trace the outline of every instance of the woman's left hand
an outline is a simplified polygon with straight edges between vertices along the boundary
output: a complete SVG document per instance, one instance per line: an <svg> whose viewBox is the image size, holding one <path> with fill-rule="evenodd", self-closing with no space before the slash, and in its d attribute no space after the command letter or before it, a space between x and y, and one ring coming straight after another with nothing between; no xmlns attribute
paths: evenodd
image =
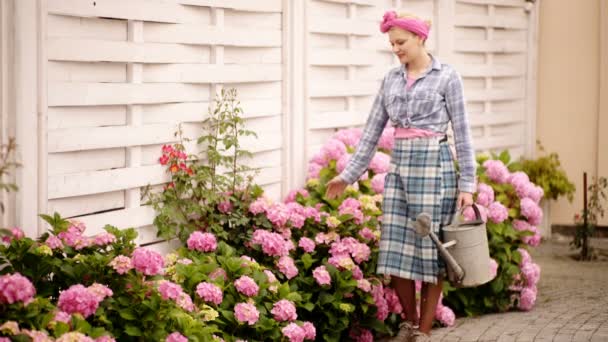
<svg viewBox="0 0 608 342"><path fill-rule="evenodd" d="M473 203L473 195L472 193L464 192L460 192L458 197L457 204L457 208L459 209L465 207L463 206L472 205Z"/></svg>

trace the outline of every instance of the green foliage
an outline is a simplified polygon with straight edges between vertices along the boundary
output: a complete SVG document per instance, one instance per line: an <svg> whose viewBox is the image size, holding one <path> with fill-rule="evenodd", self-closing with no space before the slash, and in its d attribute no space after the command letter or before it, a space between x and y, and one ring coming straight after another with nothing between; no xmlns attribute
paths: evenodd
<svg viewBox="0 0 608 342"><path fill-rule="evenodd" d="M14 138L9 138L8 143L0 145L0 193L4 191L9 192L18 190L17 185L11 182L5 182L5 179L10 176L13 170L21 165L15 161L15 154L17 145ZM5 209L5 204L0 201L0 213L4 213Z"/></svg>
<svg viewBox="0 0 608 342"><path fill-rule="evenodd" d="M598 221L604 216L607 197L608 185L608 179L604 177L600 177L599 179L595 179L588 187L588 192L590 195L587 207L582 209L582 214L576 214L574 219L576 227L575 234L570 244L576 249L580 249L580 260L590 260L594 258L593 248L588 243L588 239L594 235Z"/></svg>
<svg viewBox="0 0 608 342"><path fill-rule="evenodd" d="M574 184L570 181L565 171L562 167L557 153L549 153L541 156L535 159L522 158L519 163L515 163L509 168L513 171L523 171L528 175L531 181L543 189L545 198L556 200L560 197L564 196L572 203L574 193L576 189ZM537 142L539 150L544 153L544 148Z"/></svg>

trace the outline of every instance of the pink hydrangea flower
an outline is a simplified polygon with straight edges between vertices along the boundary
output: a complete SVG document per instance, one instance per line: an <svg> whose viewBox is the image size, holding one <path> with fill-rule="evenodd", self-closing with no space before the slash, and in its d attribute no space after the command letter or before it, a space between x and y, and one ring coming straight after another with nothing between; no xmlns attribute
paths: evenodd
<svg viewBox="0 0 608 342"><path fill-rule="evenodd" d="M527 218L531 225L536 226L541 223L543 215L542 211L538 205L533 199L527 198L522 198L520 204L520 210L522 215Z"/></svg>
<svg viewBox="0 0 608 342"><path fill-rule="evenodd" d="M163 270L164 264L164 259L161 254L155 251L139 247L141 248L136 248L132 255L131 260L133 267L138 271L144 274L149 276L161 274Z"/></svg>
<svg viewBox="0 0 608 342"><path fill-rule="evenodd" d="M334 134L332 138L338 140L342 142L347 146L353 147L357 146L362 134L362 130L359 128L352 128L350 129L346 129L340 130Z"/></svg>
<svg viewBox="0 0 608 342"><path fill-rule="evenodd" d="M96 338L94 342L116 342L116 340L112 337L107 335L103 335L103 336Z"/></svg>
<svg viewBox="0 0 608 342"><path fill-rule="evenodd" d="M489 265L491 277L493 279L496 277L498 269L498 264L495 259L491 258L490 259L490 265Z"/></svg>
<svg viewBox="0 0 608 342"><path fill-rule="evenodd" d="M439 322L440 321L443 325L450 327L448 326L453 326L455 322L455 315L453 311L449 307L445 306L442 305L437 307L435 316Z"/></svg>
<svg viewBox="0 0 608 342"><path fill-rule="evenodd" d="M361 328L356 331L354 330L350 332L349 337L351 337L354 341L359 342L373 342L374 338L372 333L370 330Z"/></svg>
<svg viewBox="0 0 608 342"><path fill-rule="evenodd" d="M314 179L319 178L320 174L320 172L323 168L325 166L315 163L316 162L311 162L308 167L308 171L307 178L310 179Z"/></svg>
<svg viewBox="0 0 608 342"><path fill-rule="evenodd" d="M113 291L108 287L104 285L98 283L94 283L88 287L88 290L94 294L97 298L99 302L103 301L106 297L109 297L113 295Z"/></svg>
<svg viewBox="0 0 608 342"><path fill-rule="evenodd" d="M260 197L250 204L249 208L249 212L255 215L263 213L266 211L270 204L270 202L267 198L261 197Z"/></svg>
<svg viewBox="0 0 608 342"><path fill-rule="evenodd" d="M256 283L251 277L245 275L243 276L242 276L234 282L235 287L237 291L249 297L252 297L257 295L259 290L259 287Z"/></svg>
<svg viewBox="0 0 608 342"><path fill-rule="evenodd" d="M509 176L509 172L507 168L502 161L498 160L487 160L483 163L483 167L486 169L486 173L489 179L493 181L500 184L507 182Z"/></svg>
<svg viewBox="0 0 608 342"><path fill-rule="evenodd" d="M479 183L477 186L477 194L476 203L485 207L488 207L493 201L494 203L494 192L492 188L488 185L483 183Z"/></svg>
<svg viewBox="0 0 608 342"><path fill-rule="evenodd" d="M285 256L289 254L289 246L284 238L279 234L260 229L254 231L253 236L251 242L252 245L261 245L264 253L269 256Z"/></svg>
<svg viewBox="0 0 608 342"><path fill-rule="evenodd" d="M58 303L59 309L70 314L79 313L86 318L95 313L99 304L98 296L79 283L78 285L73 285L66 290L60 292Z"/></svg>
<svg viewBox="0 0 608 342"><path fill-rule="evenodd" d="M302 326L303 331L304 329L305 335L305 339L311 340L315 340L316 336L316 329L314 325L310 322L304 322Z"/></svg>
<svg viewBox="0 0 608 342"><path fill-rule="evenodd" d="M109 233L103 233L94 237L93 243L98 246L103 246L116 242L116 238L113 234Z"/></svg>
<svg viewBox="0 0 608 342"><path fill-rule="evenodd" d="M61 322L68 324L71 322L71 314L67 313L63 311L57 311L52 321Z"/></svg>
<svg viewBox="0 0 608 342"><path fill-rule="evenodd" d="M319 285L330 285L331 283L331 277L325 266L317 266L313 271L313 276L316 281Z"/></svg>
<svg viewBox="0 0 608 342"><path fill-rule="evenodd" d="M79 332L69 332L60 336L55 342L75 342L73 341L82 342L95 342L93 339ZM39 341L49 341L47 334L42 335L41 336L42 332L36 332L32 331L31 333L39 333L38 336L34 335L30 335L34 341L38 342Z"/></svg>
<svg viewBox="0 0 608 342"><path fill-rule="evenodd" d="M395 130L393 126L385 128L380 137L378 143L378 148L384 149L387 150L391 150L394 148L394 144L395 140L394 133Z"/></svg>
<svg viewBox="0 0 608 342"><path fill-rule="evenodd" d="M369 165L369 169L371 170L376 174L384 173L388 172L390 164L390 156L384 153L380 152L376 152L371 161Z"/></svg>
<svg viewBox="0 0 608 342"><path fill-rule="evenodd" d="M524 288L523 288L520 294L520 299L518 305L519 309L526 311L528 311L532 309L535 303L537 295L537 291L536 287L526 287Z"/></svg>
<svg viewBox="0 0 608 342"><path fill-rule="evenodd" d="M371 290L371 283L366 279L359 279L361 280L357 280L357 288L358 288L367 293L369 293Z"/></svg>
<svg viewBox="0 0 608 342"><path fill-rule="evenodd" d="M183 292L182 293L181 292L176 300L176 304L180 307L186 311L190 312L194 311L194 305L191 298L187 293Z"/></svg>
<svg viewBox="0 0 608 342"><path fill-rule="evenodd" d="M228 279L227 274L225 270L221 268L217 268L208 275L209 279L213 281L214 280L221 277L224 281L227 281Z"/></svg>
<svg viewBox="0 0 608 342"><path fill-rule="evenodd" d="M183 291L182 287L179 285L169 281L164 280L159 283L158 288L160 294L162 299L167 300L169 299L176 300L180 297L179 296Z"/></svg>
<svg viewBox="0 0 608 342"><path fill-rule="evenodd" d="M372 240L372 241L376 239L376 236L370 228L366 227L363 227L359 232L359 236L367 240Z"/></svg>
<svg viewBox="0 0 608 342"><path fill-rule="evenodd" d="M299 194L303 197L305 198L309 197L309 194L307 190L305 189L297 189L289 192L284 202L287 203L296 202L297 195Z"/></svg>
<svg viewBox="0 0 608 342"><path fill-rule="evenodd" d="M284 204L280 203L273 203L266 211L268 219L275 225L279 228L284 228L290 218L290 212Z"/></svg>
<svg viewBox="0 0 608 342"><path fill-rule="evenodd" d="M128 257L123 255L119 255L112 260L109 265L113 267L113 269L117 271L116 272L120 274L124 274L126 273L133 268L132 261L131 263L131 258Z"/></svg>
<svg viewBox="0 0 608 342"><path fill-rule="evenodd" d="M222 213L226 214L231 212L233 209L233 204L228 200L227 200L220 202L218 205L218 210Z"/></svg>
<svg viewBox="0 0 608 342"><path fill-rule="evenodd" d="M496 223L501 223L508 218L508 212L507 208L501 203L496 201L492 203L491 203L488 209L487 217L493 222Z"/></svg>
<svg viewBox="0 0 608 342"><path fill-rule="evenodd" d="M36 293L36 290L30 280L19 273L12 274L7 274L0 276L0 303L5 303L12 304L18 302L22 302L26 305L32 301Z"/></svg>
<svg viewBox="0 0 608 342"><path fill-rule="evenodd" d="M537 205L544 196L544 191L541 187L531 184L530 185L527 189L526 193L526 197L532 199Z"/></svg>
<svg viewBox="0 0 608 342"><path fill-rule="evenodd" d="M347 152L346 146L340 140L334 139L329 139L321 149L321 153L329 160L338 160L341 156Z"/></svg>
<svg viewBox="0 0 608 342"><path fill-rule="evenodd" d="M371 291L375 304L377 308L376 318L381 321L384 321L388 317L389 311L388 303L384 297L384 292L383 287L380 283L380 285L373 285Z"/></svg>
<svg viewBox="0 0 608 342"><path fill-rule="evenodd" d="M302 237L299 241L298 246L308 253L312 253L315 249L315 242L311 239L306 237Z"/></svg>
<svg viewBox="0 0 608 342"><path fill-rule="evenodd" d="M384 287L384 296L388 306L389 310L391 313L400 314L403 312L403 308L401 304L398 296L396 292L393 288L388 287Z"/></svg>
<svg viewBox="0 0 608 342"><path fill-rule="evenodd" d="M472 221L476 219L476 214L474 210L471 206L467 206L463 211L462 215L463 215L465 221ZM478 206L476 207L478 208L481 218L482 222L487 222L488 217L486 216L488 215L486 207Z"/></svg>
<svg viewBox="0 0 608 342"><path fill-rule="evenodd" d="M217 242L215 236L211 233L205 233L198 231L194 231L189 237L187 241L187 245L190 250L196 250L202 252L211 252L216 250L217 246Z"/></svg>
<svg viewBox="0 0 608 342"><path fill-rule="evenodd" d="M188 342L188 339L184 336L178 332L173 332L172 334L168 335L165 341L166 342Z"/></svg>
<svg viewBox="0 0 608 342"><path fill-rule="evenodd" d="M517 252L518 251L520 253L521 257L521 261L520 265L522 265L522 266L528 263L532 260L530 255L527 250L526 250L522 248L518 248Z"/></svg>
<svg viewBox="0 0 608 342"><path fill-rule="evenodd" d="M522 237L522 241L526 244L530 246L535 247L539 246L542 239L540 232L538 231L537 227L532 226L531 228L535 229L534 230L534 235Z"/></svg>
<svg viewBox="0 0 608 342"><path fill-rule="evenodd" d="M384 190L385 181L387 173L380 173L373 176L371 181L371 185L372 189L375 193L382 194Z"/></svg>
<svg viewBox="0 0 608 342"><path fill-rule="evenodd" d="M219 306L223 300L223 294L221 289L217 285L207 282L203 282L198 284L196 288L196 292L198 296L207 302L211 302Z"/></svg>
<svg viewBox="0 0 608 342"><path fill-rule="evenodd" d="M537 284L540 278L540 266L535 263L531 262L528 262L521 267L521 271L523 275L526 280L526 283L528 287L535 287Z"/></svg>
<svg viewBox="0 0 608 342"><path fill-rule="evenodd" d="M303 328L294 323L291 323L281 329L282 332L284 336L288 338L290 342L303 342L306 337L306 333Z"/></svg>
<svg viewBox="0 0 608 342"><path fill-rule="evenodd" d="M339 173L343 172L346 167L348 164L351 158L351 154L345 153L345 154L341 156L338 160L336 164L336 171Z"/></svg>
<svg viewBox="0 0 608 342"><path fill-rule="evenodd" d="M234 311L236 319L241 322L245 322L250 325L254 325L258 321L259 317L259 312L255 306L255 305L248 303L239 303L235 305Z"/></svg>
<svg viewBox="0 0 608 342"><path fill-rule="evenodd" d="M288 256L282 256L277 263L279 271L284 274L287 278L288 279L290 279L294 277L298 274L298 270L292 258Z"/></svg>
<svg viewBox="0 0 608 342"><path fill-rule="evenodd" d="M293 321L297 319L296 307L295 307L294 303L288 300L283 299L275 302L271 311L273 315L275 320L280 321Z"/></svg>
<svg viewBox="0 0 608 342"><path fill-rule="evenodd" d="M63 248L63 244L61 240L57 236L53 235L49 235L45 242L46 245L52 249L61 249Z"/></svg>

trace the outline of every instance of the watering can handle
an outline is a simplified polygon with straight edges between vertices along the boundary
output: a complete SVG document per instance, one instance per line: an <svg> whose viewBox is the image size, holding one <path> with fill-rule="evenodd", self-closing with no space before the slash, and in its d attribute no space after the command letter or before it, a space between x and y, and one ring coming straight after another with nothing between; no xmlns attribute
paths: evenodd
<svg viewBox="0 0 608 342"><path fill-rule="evenodd" d="M460 215L463 215L464 210L468 207L472 207L475 213L475 220L463 222L460 223L459 226L470 226L482 224L485 222L482 219L479 209L475 203L472 204L470 204L463 206L460 210Z"/></svg>

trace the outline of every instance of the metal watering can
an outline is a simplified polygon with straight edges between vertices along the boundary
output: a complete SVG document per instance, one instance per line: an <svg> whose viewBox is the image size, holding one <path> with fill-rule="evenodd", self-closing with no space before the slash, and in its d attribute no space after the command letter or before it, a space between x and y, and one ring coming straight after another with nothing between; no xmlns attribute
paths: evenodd
<svg viewBox="0 0 608 342"><path fill-rule="evenodd" d="M490 257L485 223L482 219L478 208L473 203L472 207L476 216L476 220L465 222L459 220L443 228L444 239L449 242L443 244L431 229L431 217L428 213L422 212L417 216L415 224L416 231L419 236L429 236L436 245L440 254L445 261L447 266L448 279L451 284L456 287L475 287L487 283L493 279L490 269Z"/></svg>

